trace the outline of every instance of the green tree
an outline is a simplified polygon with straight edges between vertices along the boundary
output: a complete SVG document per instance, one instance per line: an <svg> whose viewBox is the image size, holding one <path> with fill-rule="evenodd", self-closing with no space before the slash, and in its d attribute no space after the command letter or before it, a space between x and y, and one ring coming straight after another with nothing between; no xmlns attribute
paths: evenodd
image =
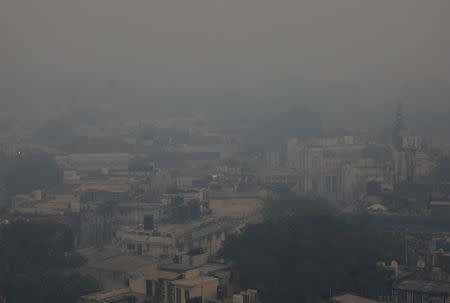
<svg viewBox="0 0 450 303"><path fill-rule="evenodd" d="M68 274L64 274L65 255L72 255L73 236L72 231L62 224L50 222L34 222L18 221L0 227L0 296L6 297L7 301L12 303L41 302L75 302L82 295L94 291L98 288L97 282L90 277L81 275L75 272Z"/></svg>
<svg viewBox="0 0 450 303"><path fill-rule="evenodd" d="M24 153L17 157L14 162L8 170L5 177L6 189L9 196L20 194L27 193L38 189L50 187L60 183L61 175L60 169L55 160L51 155L41 152L30 152L28 153Z"/></svg>
<svg viewBox="0 0 450 303"><path fill-rule="evenodd" d="M153 167L149 165L149 159L145 157L142 157L138 156L131 159L129 167L130 172L131 171L152 171L153 169Z"/></svg>
<svg viewBox="0 0 450 303"><path fill-rule="evenodd" d="M352 291L369 297L388 292L389 273L377 267L376 263L386 257L384 251L384 236L379 235L368 226L366 217L345 217L337 214L337 211L322 201L292 199L270 202L266 207L267 212L263 223L248 226L242 232L227 239L223 252L225 257L233 261L239 274L241 287L246 288L256 288L260 290L263 302L301 302L316 301L327 298L331 289L335 291Z"/></svg>

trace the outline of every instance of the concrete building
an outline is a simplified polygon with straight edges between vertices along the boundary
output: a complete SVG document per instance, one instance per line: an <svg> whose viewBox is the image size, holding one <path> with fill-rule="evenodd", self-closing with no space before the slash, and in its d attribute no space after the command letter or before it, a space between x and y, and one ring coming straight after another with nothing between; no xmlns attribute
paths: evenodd
<svg viewBox="0 0 450 303"><path fill-rule="evenodd" d="M195 302L203 302L209 299L215 299L217 295L217 289L219 285L219 280L216 278L208 276L193 275L189 275L182 279L173 281L172 284L174 288L174 303Z"/></svg>
<svg viewBox="0 0 450 303"><path fill-rule="evenodd" d="M121 202L116 204L114 209L115 217L119 224L122 226L142 227L146 230L152 230L155 223L159 222L162 216L163 206L161 203L128 202L127 202Z"/></svg>
<svg viewBox="0 0 450 303"><path fill-rule="evenodd" d="M297 174L299 173L292 169L288 169L265 169L261 171L260 178L260 182L266 185L273 186L288 186L293 187L297 182L298 177Z"/></svg>
<svg viewBox="0 0 450 303"><path fill-rule="evenodd" d="M270 151L272 152L266 152L265 155L264 164L265 168L270 169L279 169L281 166L281 159L280 152L274 151Z"/></svg>
<svg viewBox="0 0 450 303"><path fill-rule="evenodd" d="M118 248L111 246L99 246L80 249L77 251L89 261L79 269L82 273L91 275L93 277L98 281L102 290L111 290L124 288L128 286L130 276L137 271L146 268L152 268L157 266L158 260L148 257L126 255Z"/></svg>
<svg viewBox="0 0 450 303"><path fill-rule="evenodd" d="M168 265L168 269L149 266L141 268L129 275L128 287L120 287L107 291L97 293L82 297L79 303L102 302L147 302L170 303L205 302L210 299L216 299L218 294L220 279L203 272L201 268L183 267L178 266L178 268Z"/></svg>
<svg viewBox="0 0 450 303"><path fill-rule="evenodd" d="M450 300L450 282L440 281L411 280L410 280L405 280L398 283L393 286L392 295L392 302L395 303L445 303Z"/></svg>
<svg viewBox="0 0 450 303"><path fill-rule="evenodd" d="M450 201L431 201L430 204L431 215L435 217L441 217L450 218Z"/></svg>
<svg viewBox="0 0 450 303"><path fill-rule="evenodd" d="M79 172L88 171L99 171L103 169L110 171L115 171L120 170L127 171L131 160L133 156L127 153L97 153L95 154L73 154L65 156L57 156L56 160L58 164L63 166L66 169L70 169L75 170Z"/></svg>
<svg viewBox="0 0 450 303"><path fill-rule="evenodd" d="M0 154L2 154L7 157L5 158L12 159L16 156L19 151L19 148L17 144L13 143L0 143Z"/></svg>
<svg viewBox="0 0 450 303"><path fill-rule="evenodd" d="M329 299L329 302L332 303L381 303L378 301L374 300L358 296L351 294L345 294L341 295L335 296Z"/></svg>
<svg viewBox="0 0 450 303"><path fill-rule="evenodd" d="M9 203L7 195L6 190L5 182L3 177L0 177L0 210L5 209L9 207Z"/></svg>
<svg viewBox="0 0 450 303"><path fill-rule="evenodd" d="M81 202L80 211L80 220L79 235L77 247L82 248L94 245L104 245L111 244L117 227L117 219L114 214L114 208L110 203L100 202Z"/></svg>
<svg viewBox="0 0 450 303"><path fill-rule="evenodd" d="M447 134L441 133L443 134L438 134L432 135L426 138L425 139L429 149L434 152L436 152L444 154L449 154L450 152L450 136Z"/></svg>
<svg viewBox="0 0 450 303"><path fill-rule="evenodd" d="M179 263L183 264L198 265L205 264L209 259L214 257L222 246L227 234L232 232L239 226L235 220L224 218L219 220L211 218L205 221L201 221L184 224L163 224L155 226L154 230L149 230L128 226L123 226L117 230L113 242L116 247L118 247L128 254L136 255L149 256L173 260L174 259Z"/></svg>
<svg viewBox="0 0 450 303"><path fill-rule="evenodd" d="M361 165L362 155L365 146L356 144L354 138L350 136L348 137L322 138L302 142L295 138L289 140L287 147L287 166L297 172L298 178L295 189L299 194L320 196L332 200L348 200L354 198L358 192L358 184L360 184L360 190L365 187L368 177L362 177L365 175L370 175L373 168L366 165ZM379 175L384 177L384 171L379 167Z"/></svg>
<svg viewBox="0 0 450 303"><path fill-rule="evenodd" d="M84 296L83 295L77 303L143 303L148 302L146 295L134 292L129 288L119 288L121 289L116 289L108 291L105 291Z"/></svg>
<svg viewBox="0 0 450 303"><path fill-rule="evenodd" d="M430 157L427 153L423 152L416 152L415 155L416 159L415 160L415 176L420 177L425 177L430 175L432 171L433 163L430 158Z"/></svg>
<svg viewBox="0 0 450 303"><path fill-rule="evenodd" d="M247 289L249 290L242 291L238 294L234 294L232 297L232 303L255 303L259 302L257 294L257 290L251 289Z"/></svg>
<svg viewBox="0 0 450 303"><path fill-rule="evenodd" d="M136 293L145 294L148 299L155 302L164 303L169 301L169 297L173 296L173 289L172 282L183 277L180 273L176 272L168 271L161 270L157 268L143 268L134 273L130 274L129 285L130 289Z"/></svg>

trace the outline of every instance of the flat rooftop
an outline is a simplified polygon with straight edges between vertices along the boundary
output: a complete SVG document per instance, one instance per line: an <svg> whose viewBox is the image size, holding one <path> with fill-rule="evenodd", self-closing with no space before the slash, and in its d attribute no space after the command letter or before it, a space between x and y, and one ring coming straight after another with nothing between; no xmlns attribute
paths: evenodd
<svg viewBox="0 0 450 303"><path fill-rule="evenodd" d="M414 291L422 293L426 293L439 295L443 294L450 295L450 282L440 281L415 280L405 280L394 286L394 289L409 291Z"/></svg>
<svg viewBox="0 0 450 303"><path fill-rule="evenodd" d="M150 267L146 267L138 269L137 271L130 274L131 277L134 278L142 277L148 280L159 280L157 279L173 280L177 279L181 277L181 274L176 272L170 271L161 270L154 266Z"/></svg>
<svg viewBox="0 0 450 303"><path fill-rule="evenodd" d="M332 298L331 297L331 302L340 303L380 303L377 301L366 298L350 294L343 294L345 295L336 296Z"/></svg>
<svg viewBox="0 0 450 303"><path fill-rule="evenodd" d="M105 248L101 248L91 247L78 250L79 253L88 259L88 263L82 267L89 269L93 269L114 272L124 272L128 273L135 272L142 268L156 267L158 261L154 258L146 256L138 256L124 255L120 250L120 249L109 246Z"/></svg>
<svg viewBox="0 0 450 303"><path fill-rule="evenodd" d="M218 279L213 277L207 276L198 276L193 278L187 279L183 279L172 281L172 285L182 287L189 288L193 288L193 287L207 284L212 283L218 283Z"/></svg>
<svg viewBox="0 0 450 303"><path fill-rule="evenodd" d="M144 294L141 294L133 292L128 288L123 288L121 289L117 289L109 291L95 293L81 297L81 302L90 301L105 303L112 302L125 302L132 298L138 299L134 302L143 302L146 298Z"/></svg>
<svg viewBox="0 0 450 303"><path fill-rule="evenodd" d="M80 209L80 205L79 198L75 196L71 195L56 195L55 197L46 201L45 200L33 203L30 205L17 207L15 210L22 214L35 214L51 216L58 215L62 215L69 210L69 204L70 206L70 211L74 213L79 213Z"/></svg>
<svg viewBox="0 0 450 303"><path fill-rule="evenodd" d="M113 272L134 272L139 269L143 267L147 267L154 266L158 263L154 258L143 256L127 256L117 256L100 261L93 262L89 262L87 266L90 268Z"/></svg>
<svg viewBox="0 0 450 303"><path fill-rule="evenodd" d="M430 204L432 206L441 206L450 207L450 201L431 201Z"/></svg>
<svg viewBox="0 0 450 303"><path fill-rule="evenodd" d="M183 273L189 270L199 268L199 266L195 266L186 264L178 264L173 263L169 264L161 265L159 268L160 270L174 272L179 273Z"/></svg>

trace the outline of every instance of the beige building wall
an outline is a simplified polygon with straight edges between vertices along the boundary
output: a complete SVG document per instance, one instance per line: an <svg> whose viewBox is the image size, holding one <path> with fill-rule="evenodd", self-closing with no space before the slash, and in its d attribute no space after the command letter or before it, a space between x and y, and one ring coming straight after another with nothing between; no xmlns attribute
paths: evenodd
<svg viewBox="0 0 450 303"><path fill-rule="evenodd" d="M197 279L204 279L204 281L200 281L194 285L184 285L190 283L186 280L182 280L172 281L175 288L175 303L184 303L189 296L189 298L198 297L202 297L203 301L210 299L215 299L217 295L217 289L219 282L217 278L207 277L200 277Z"/></svg>

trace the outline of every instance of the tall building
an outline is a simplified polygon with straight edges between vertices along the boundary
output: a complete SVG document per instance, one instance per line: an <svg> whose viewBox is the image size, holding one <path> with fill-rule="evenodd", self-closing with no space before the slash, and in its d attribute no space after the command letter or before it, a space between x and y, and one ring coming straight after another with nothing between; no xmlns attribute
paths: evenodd
<svg viewBox="0 0 450 303"><path fill-rule="evenodd" d="M265 168L270 169L276 169L280 168L281 164L281 162L280 153L276 151L272 151L270 152L266 152L265 155Z"/></svg>
<svg viewBox="0 0 450 303"><path fill-rule="evenodd" d="M4 178L2 177L0 177L0 210L8 207L8 202L7 198L5 185Z"/></svg>
<svg viewBox="0 0 450 303"><path fill-rule="evenodd" d="M395 115L394 129L393 136L393 142L395 147L398 151L402 150L403 141L402 136L404 131L403 112L403 108L402 103L398 103Z"/></svg>

